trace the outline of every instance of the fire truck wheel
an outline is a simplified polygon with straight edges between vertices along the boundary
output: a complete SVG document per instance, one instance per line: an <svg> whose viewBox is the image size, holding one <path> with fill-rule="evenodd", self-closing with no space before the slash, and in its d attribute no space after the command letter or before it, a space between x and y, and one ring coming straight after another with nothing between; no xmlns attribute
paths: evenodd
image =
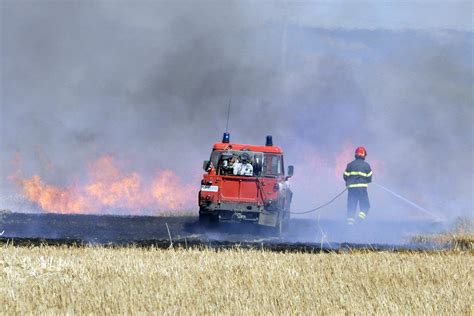
<svg viewBox="0 0 474 316"><path fill-rule="evenodd" d="M219 218L218 214L199 214L199 223L204 226L213 226L219 223Z"/></svg>
<svg viewBox="0 0 474 316"><path fill-rule="evenodd" d="M208 224L209 220L209 216L206 214L199 214L199 222L201 225L206 224Z"/></svg>
<svg viewBox="0 0 474 316"><path fill-rule="evenodd" d="M211 224L218 224L219 222L219 214L213 214L209 216L209 220Z"/></svg>

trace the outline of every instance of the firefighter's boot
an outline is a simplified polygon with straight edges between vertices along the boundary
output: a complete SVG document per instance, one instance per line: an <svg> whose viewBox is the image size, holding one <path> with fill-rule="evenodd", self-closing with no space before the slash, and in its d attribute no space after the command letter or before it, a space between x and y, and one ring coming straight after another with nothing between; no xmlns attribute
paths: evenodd
<svg viewBox="0 0 474 316"><path fill-rule="evenodd" d="M365 220L366 216L366 213L362 211L360 211L358 215L358 216L361 220Z"/></svg>

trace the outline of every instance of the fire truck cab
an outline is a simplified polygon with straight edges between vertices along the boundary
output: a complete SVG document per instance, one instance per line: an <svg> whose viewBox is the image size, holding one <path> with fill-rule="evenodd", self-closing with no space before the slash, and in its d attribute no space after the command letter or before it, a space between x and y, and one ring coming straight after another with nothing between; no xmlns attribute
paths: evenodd
<svg viewBox="0 0 474 316"><path fill-rule="evenodd" d="M290 207L292 196L288 180L293 175L294 167L289 165L285 175L283 152L281 148L273 145L272 136L267 136L265 146L230 143L230 134L225 132L222 142L214 144L209 160L204 161L203 168L206 172L203 176L198 198L199 208L199 219L201 223L217 223L221 221L229 221L252 222L260 225L274 227L279 234L283 233L288 227L290 216Z"/></svg>

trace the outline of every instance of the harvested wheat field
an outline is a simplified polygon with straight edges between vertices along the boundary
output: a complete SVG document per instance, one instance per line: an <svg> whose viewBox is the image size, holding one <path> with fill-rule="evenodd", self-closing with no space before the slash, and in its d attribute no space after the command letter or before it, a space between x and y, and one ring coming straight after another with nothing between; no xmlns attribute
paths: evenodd
<svg viewBox="0 0 474 316"><path fill-rule="evenodd" d="M263 314L368 313L374 313L473 314L473 270L474 262L472 252L399 253L381 252L328 253L324 254L282 253L246 250L168 250L135 248L67 247L25 247L3 246L0 251L0 314L48 313L111 314L121 313L210 314Z"/></svg>

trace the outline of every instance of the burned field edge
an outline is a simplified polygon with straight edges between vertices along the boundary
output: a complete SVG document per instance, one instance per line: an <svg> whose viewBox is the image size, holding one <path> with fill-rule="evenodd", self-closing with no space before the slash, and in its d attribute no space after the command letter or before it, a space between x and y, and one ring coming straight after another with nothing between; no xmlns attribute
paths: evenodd
<svg viewBox="0 0 474 316"><path fill-rule="evenodd" d="M378 244L332 243L329 247L322 244L312 243L264 242L240 242L209 240L203 240L194 238L188 239L187 238L174 240L141 240L130 242L121 242L95 243L77 239L56 239L34 238L12 238L0 237L0 246L31 247L75 247L79 248L90 247L117 248L128 247L166 249L170 250L177 249L209 249L217 251L238 249L290 253L337 253L360 252L395 252L400 253L421 252L430 253L458 251L467 251L474 254L474 245L473 238L466 240L451 241L440 243L431 242L398 246Z"/></svg>
<svg viewBox="0 0 474 316"><path fill-rule="evenodd" d="M330 242L321 240L305 241L293 240L264 236L253 235L248 232L240 235L227 231L230 226L223 229L228 235L219 232L203 233L196 216L125 216L103 215L74 215L54 214L3 213L0 219L0 233L4 228L6 233L0 237L0 246L36 247L47 246L88 247L105 247L109 248L130 247L168 249L212 249L216 251L230 249L242 249L278 252L323 253L331 252L340 253L359 251L422 252L450 251L455 250L472 252L474 248L474 235L472 231L472 223L470 219L456 222L450 231L439 231L437 228L436 233L414 236L401 244L345 242ZM295 220L295 224L302 225L308 223ZM236 225L239 232L242 226Z"/></svg>

